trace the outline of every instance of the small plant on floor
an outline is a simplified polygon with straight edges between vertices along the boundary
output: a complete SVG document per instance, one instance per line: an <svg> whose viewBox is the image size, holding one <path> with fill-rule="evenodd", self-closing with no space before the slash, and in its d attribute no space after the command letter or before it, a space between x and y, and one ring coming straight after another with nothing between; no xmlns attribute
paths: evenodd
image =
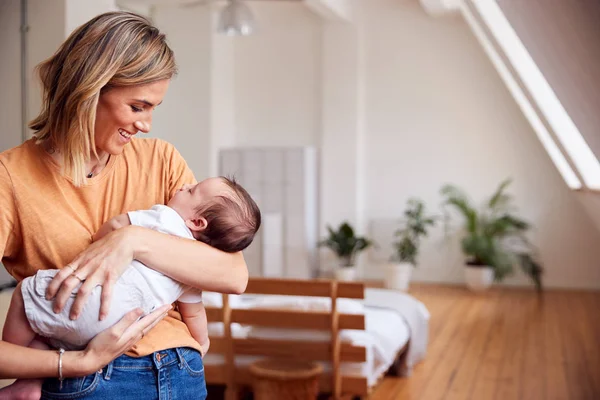
<svg viewBox="0 0 600 400"><path fill-rule="evenodd" d="M326 226L329 234L327 238L319 242L319 246L323 246L329 248L336 254L340 261L340 267L345 268L355 266L356 257L359 253L372 245L372 242L368 239L364 237L355 236L355 231L349 223L345 222L344 221L336 231L330 226Z"/></svg>
<svg viewBox="0 0 600 400"><path fill-rule="evenodd" d="M483 267L488 266L493 268L495 281L500 281L514 272L514 266L518 265L532 280L539 291L542 287L541 279L543 268L534 256L534 250L525 236L530 227L528 223L514 214L513 198L505 191L511 180L504 180L481 209L475 208L462 190L452 185L445 185L440 192L445 199L444 205L458 211L464 219L464 231L461 243L463 253L467 256L467 262L469 266Z"/></svg>
<svg viewBox="0 0 600 400"><path fill-rule="evenodd" d="M421 237L426 237L428 227L434 227L437 217L425 215L425 205L421 200L413 198L408 201L406 210L404 212L403 227L395 232L395 236L397 239L393 244L395 252L392 257L392 261L402 263L407 263L417 266L417 259Z"/></svg>

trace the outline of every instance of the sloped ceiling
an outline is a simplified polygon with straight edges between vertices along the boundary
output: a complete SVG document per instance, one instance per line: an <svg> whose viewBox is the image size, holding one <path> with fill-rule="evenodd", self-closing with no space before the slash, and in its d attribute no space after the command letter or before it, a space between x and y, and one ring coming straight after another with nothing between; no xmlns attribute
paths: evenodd
<svg viewBox="0 0 600 400"><path fill-rule="evenodd" d="M596 156L600 158L600 25L600 1L567 1L529 0L525 1L505 0L497 0L497 2L524 45Z"/></svg>

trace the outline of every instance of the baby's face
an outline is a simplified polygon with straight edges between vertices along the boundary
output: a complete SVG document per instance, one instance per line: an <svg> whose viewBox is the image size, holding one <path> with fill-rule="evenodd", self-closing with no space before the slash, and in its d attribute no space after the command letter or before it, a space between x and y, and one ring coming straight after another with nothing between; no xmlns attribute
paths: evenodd
<svg viewBox="0 0 600 400"><path fill-rule="evenodd" d="M229 187L219 178L210 178L200 182L195 185L185 185L174 194L167 205L175 210L184 220L193 219L196 215L199 208L203 205L211 201L217 196L226 192Z"/></svg>

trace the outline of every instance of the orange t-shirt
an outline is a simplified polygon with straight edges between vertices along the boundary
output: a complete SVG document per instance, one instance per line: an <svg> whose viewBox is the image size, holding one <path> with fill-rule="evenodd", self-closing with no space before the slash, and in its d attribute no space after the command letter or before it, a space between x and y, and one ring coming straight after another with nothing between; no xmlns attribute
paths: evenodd
<svg viewBox="0 0 600 400"><path fill-rule="evenodd" d="M157 139L141 139L133 138L120 156L111 156L107 165L98 175L88 180L84 186L75 187L70 179L61 174L58 164L32 139L15 148L0 153L0 253L4 265L10 274L19 281L41 269L61 269L91 244L93 235L106 220L125 212L149 208L155 204L166 204L175 191L183 185L196 182L193 174L182 157L172 145ZM172 311L162 321L126 354L134 356L143 356L159 350L177 347L191 347L200 351L200 346L193 338L177 312Z"/></svg>

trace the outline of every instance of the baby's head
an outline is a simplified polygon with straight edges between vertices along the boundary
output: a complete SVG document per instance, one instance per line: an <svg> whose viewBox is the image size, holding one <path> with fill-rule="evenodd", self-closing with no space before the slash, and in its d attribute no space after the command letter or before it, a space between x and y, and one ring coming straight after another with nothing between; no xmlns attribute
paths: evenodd
<svg viewBox="0 0 600 400"><path fill-rule="evenodd" d="M230 252L238 252L249 246L261 224L261 214L259 208L245 189L232 179L221 177L205 179L195 185L186 185L175 194L168 203L184 220L196 239L223 251Z"/></svg>

